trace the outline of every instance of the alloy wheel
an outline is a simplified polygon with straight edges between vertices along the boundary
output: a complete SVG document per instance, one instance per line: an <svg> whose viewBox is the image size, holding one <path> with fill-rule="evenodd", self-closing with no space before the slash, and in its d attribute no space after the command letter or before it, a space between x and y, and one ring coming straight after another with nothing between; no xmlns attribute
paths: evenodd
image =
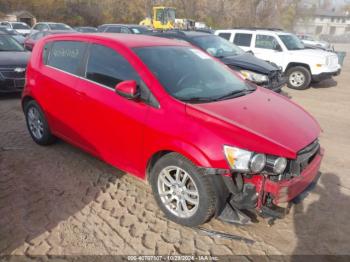
<svg viewBox="0 0 350 262"><path fill-rule="evenodd" d="M158 177L158 190L160 198L165 207L173 214L179 217L184 218L188 218L195 214L198 208L199 204L199 193L196 185L194 181L188 173L184 170L179 167L175 166L168 166L161 171Z"/></svg>
<svg viewBox="0 0 350 262"><path fill-rule="evenodd" d="M30 107L27 114L28 122L29 127L30 131L35 138L40 140L41 139L43 138L44 134L44 129L43 120L38 109L37 108L32 106L33 107Z"/></svg>

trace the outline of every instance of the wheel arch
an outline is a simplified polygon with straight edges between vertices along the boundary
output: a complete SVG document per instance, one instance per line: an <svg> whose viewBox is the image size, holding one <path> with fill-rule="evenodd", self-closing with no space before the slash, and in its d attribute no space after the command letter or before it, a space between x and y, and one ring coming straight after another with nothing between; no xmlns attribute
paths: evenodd
<svg viewBox="0 0 350 262"><path fill-rule="evenodd" d="M301 66L306 68L310 73L311 75L311 69L309 65L305 63L295 62L290 62L287 66L285 72L287 73L289 69L290 69L297 66Z"/></svg>
<svg viewBox="0 0 350 262"><path fill-rule="evenodd" d="M21 102L22 108L23 111L25 106L28 102L35 100L34 101L36 100L32 97L33 96L28 95L27 95L23 97Z"/></svg>
<svg viewBox="0 0 350 262"><path fill-rule="evenodd" d="M195 165L199 166L200 167L211 167L210 162L208 158L198 149L190 145L188 145L184 146L182 143L182 148L176 147L169 147L165 149L155 151L148 157L147 158L146 163L145 174L145 178L148 182L150 175L150 173L153 167L158 160L164 156L170 153L177 153L183 156L189 160Z"/></svg>

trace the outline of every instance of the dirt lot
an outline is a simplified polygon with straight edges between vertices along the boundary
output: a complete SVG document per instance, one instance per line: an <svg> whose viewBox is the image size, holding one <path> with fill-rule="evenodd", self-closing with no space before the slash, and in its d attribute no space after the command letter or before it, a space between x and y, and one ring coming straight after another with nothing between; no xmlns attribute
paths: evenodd
<svg viewBox="0 0 350 262"><path fill-rule="evenodd" d="M271 227L263 220L250 226L240 227L225 224L215 220L208 223L205 227L240 235L256 241L252 246L243 242L226 240L205 236L192 229L182 227L166 220L154 202L150 188L147 184L123 173L63 142L50 147L41 147L33 143L27 132L18 96L4 96L0 98L0 254L51 255L86 254L216 254L350 254L350 132L350 45L342 45L337 48L348 52L342 74L334 80L324 82L304 91L285 90L292 100L300 104L316 117L323 129L321 144L326 148L326 154L321 170L323 174L317 188L303 203L294 207L288 216Z"/></svg>

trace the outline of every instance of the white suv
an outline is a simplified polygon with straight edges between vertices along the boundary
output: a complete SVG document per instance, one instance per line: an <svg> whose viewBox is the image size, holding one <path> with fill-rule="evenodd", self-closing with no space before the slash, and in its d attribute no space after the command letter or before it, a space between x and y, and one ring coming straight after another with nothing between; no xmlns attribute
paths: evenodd
<svg viewBox="0 0 350 262"><path fill-rule="evenodd" d="M272 62L280 66L287 77L287 84L289 88L302 90L308 88L311 82L318 82L336 75L340 74L341 67L338 62L338 58L335 53L317 49L305 49L303 44L298 37L293 34L284 32L280 30L241 29L234 29L230 30L218 30L214 33L230 41L239 46L246 51L250 51L257 57L264 60Z"/></svg>

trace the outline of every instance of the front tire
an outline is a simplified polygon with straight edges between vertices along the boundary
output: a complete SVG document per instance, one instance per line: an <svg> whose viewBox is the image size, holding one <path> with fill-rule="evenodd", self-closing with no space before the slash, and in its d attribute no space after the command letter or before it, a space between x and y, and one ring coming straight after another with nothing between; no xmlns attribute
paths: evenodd
<svg viewBox="0 0 350 262"><path fill-rule="evenodd" d="M169 153L157 161L151 171L150 180L155 199L161 209L168 218L176 223L187 226L196 226L205 223L213 216L216 209L217 195L213 186L208 177L203 174L193 163L181 155L174 153Z"/></svg>
<svg viewBox="0 0 350 262"><path fill-rule="evenodd" d="M311 82L311 74L308 69L302 66L297 66L290 68L287 72L287 80L288 78L287 86L292 89L300 90L304 90L308 88Z"/></svg>
<svg viewBox="0 0 350 262"><path fill-rule="evenodd" d="M56 137L53 136L48 125L48 123L42 110L38 104L33 100L30 101L24 105L24 111L28 130L31 136L34 141L35 142L40 145L48 145L52 144L56 141Z"/></svg>

